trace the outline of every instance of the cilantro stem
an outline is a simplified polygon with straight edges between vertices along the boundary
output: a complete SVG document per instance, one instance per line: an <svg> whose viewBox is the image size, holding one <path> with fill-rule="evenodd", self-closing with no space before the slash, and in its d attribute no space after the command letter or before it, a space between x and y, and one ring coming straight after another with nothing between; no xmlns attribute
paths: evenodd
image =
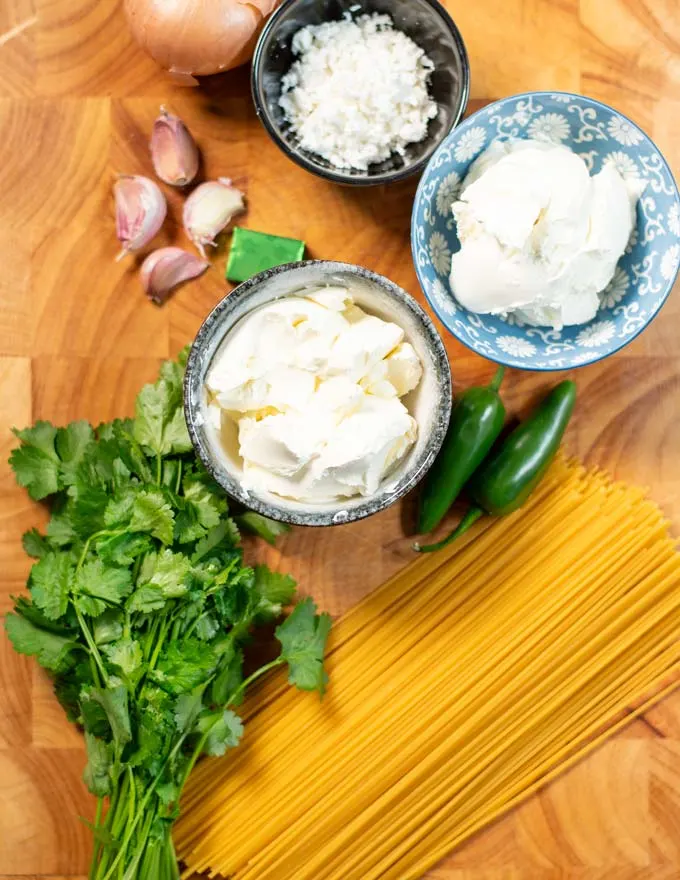
<svg viewBox="0 0 680 880"><path fill-rule="evenodd" d="M159 452L156 457L156 483L161 486L162 476L162 458Z"/></svg>
<svg viewBox="0 0 680 880"><path fill-rule="evenodd" d="M171 622L169 618L165 616L163 623L154 648L148 662L148 668L145 673L145 679L153 669L154 669L161 650L166 638Z"/></svg>
<svg viewBox="0 0 680 880"><path fill-rule="evenodd" d="M93 657L97 665L103 681L106 686L108 686L108 676L103 664L101 656L87 624L81 612L74 603L75 610L79 625Z"/></svg>
<svg viewBox="0 0 680 880"><path fill-rule="evenodd" d="M226 708L235 703L235 702L247 688L251 684L260 677L275 668L285 663L285 659L281 656L276 658L272 661L262 666L241 683L241 684L228 700L226 704Z"/></svg>
<svg viewBox="0 0 680 880"><path fill-rule="evenodd" d="M183 467L183 463L180 459L178 462L178 471L175 488L175 494L179 494L181 486L181 482Z"/></svg>
<svg viewBox="0 0 680 880"><path fill-rule="evenodd" d="M159 771L147 789L146 793L142 799L133 820L129 822L125 835L115 858L102 880L111 880L113 874L129 844L133 834L143 815L150 798L155 792L156 787L160 781L167 765L176 755L182 746L187 734L183 734L178 740L172 750L163 762ZM153 819L153 813L150 818Z"/></svg>
<svg viewBox="0 0 680 880"><path fill-rule="evenodd" d="M97 862L101 848L101 841L97 833L102 826L101 822L103 809L104 797L98 797L94 822L95 831L94 844L93 863Z"/></svg>
<svg viewBox="0 0 680 880"><path fill-rule="evenodd" d="M144 641L144 659L148 662L149 657L153 649L156 637L156 633L161 623L161 617L156 616L151 623L147 634Z"/></svg>
<svg viewBox="0 0 680 880"><path fill-rule="evenodd" d="M136 788L133 773L131 766L127 763L126 768L129 781L129 788L130 790L128 796L128 813L130 821L133 818L135 809L136 793Z"/></svg>
<svg viewBox="0 0 680 880"><path fill-rule="evenodd" d="M88 658L93 680L96 686L101 686L101 681L99 675L99 671L97 667L96 663L92 654L88 654Z"/></svg>

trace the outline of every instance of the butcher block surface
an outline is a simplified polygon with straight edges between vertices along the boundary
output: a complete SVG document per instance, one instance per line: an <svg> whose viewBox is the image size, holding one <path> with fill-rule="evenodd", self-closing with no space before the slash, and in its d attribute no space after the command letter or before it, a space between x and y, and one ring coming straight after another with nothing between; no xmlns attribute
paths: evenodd
<svg viewBox="0 0 680 880"><path fill-rule="evenodd" d="M230 176L247 194L246 226L306 240L310 257L343 259L383 273L422 300L411 261L408 229L415 182L355 192L314 178L287 160L270 141L251 108L247 69L217 77L198 89L178 89L132 44L117 0L2 0L0 10L0 614L11 608L11 595L22 590L30 564L20 546L21 533L46 517L16 484L5 462L14 441L9 430L44 418L60 424L80 417L96 422L130 414L139 386L155 376L159 362L189 343L209 309L227 292L223 276L227 239L214 256L214 268L159 308L145 299L131 258L118 262L110 188L117 172L152 174L146 140L161 103L186 120L203 148L207 176ZM562 778L450 857L428 876L446 880L674 880L680 879L680 694L666 700ZM655 139L676 174L680 175L680 6L673 0L449 0L446 4L462 31L472 59L472 111L507 94L537 89L578 91L611 104L633 118ZM0 878L82 878L87 870L91 834L78 817L92 816L92 801L80 779L84 760L80 734L69 725L36 663L15 654L0 634ZM576 372L580 401L566 441L569 451L623 479L648 486L680 535L680 290L676 290L653 325L619 355ZM323 606L337 616L409 560L414 500L364 522L323 530L295 530L273 550L248 541L247 553L291 573ZM490 377L494 367L445 335L456 390ZM510 409L520 411L552 381L550 376L510 371L502 390ZM171 217L158 243L183 243L180 195L169 191Z"/></svg>

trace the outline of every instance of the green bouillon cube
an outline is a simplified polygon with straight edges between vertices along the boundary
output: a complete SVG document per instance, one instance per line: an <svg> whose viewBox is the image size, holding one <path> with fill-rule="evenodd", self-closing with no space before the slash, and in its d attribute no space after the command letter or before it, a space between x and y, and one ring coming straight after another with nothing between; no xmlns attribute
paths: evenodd
<svg viewBox="0 0 680 880"><path fill-rule="evenodd" d="M297 262L304 258L305 243L298 240L267 234L235 226L226 269L226 278L231 281L242 282L260 272L288 262Z"/></svg>

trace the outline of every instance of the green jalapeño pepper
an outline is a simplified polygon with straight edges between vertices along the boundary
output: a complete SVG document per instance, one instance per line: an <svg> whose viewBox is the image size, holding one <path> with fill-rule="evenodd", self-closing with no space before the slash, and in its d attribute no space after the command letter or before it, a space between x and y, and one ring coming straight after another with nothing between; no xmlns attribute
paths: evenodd
<svg viewBox="0 0 680 880"><path fill-rule="evenodd" d="M557 385L544 399L529 419L517 427L500 446L497 452L491 455L474 474L467 488L474 503L453 532L443 540L435 544L416 548L425 553L440 549L463 534L485 513L497 516L507 515L521 507L542 479L558 449L574 408L576 396L576 384L572 381L566 380Z"/></svg>
<svg viewBox="0 0 680 880"><path fill-rule="evenodd" d="M435 529L472 475L486 457L503 426L505 415L505 409L498 393L505 367L500 366L489 386L471 388L461 393L455 403L446 437L439 454L425 479L420 501L418 527L419 533L427 533Z"/></svg>

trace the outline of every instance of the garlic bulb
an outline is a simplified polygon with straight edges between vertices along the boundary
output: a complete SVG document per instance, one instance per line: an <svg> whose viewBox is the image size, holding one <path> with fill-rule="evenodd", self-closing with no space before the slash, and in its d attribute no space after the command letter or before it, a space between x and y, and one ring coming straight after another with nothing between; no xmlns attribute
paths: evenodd
<svg viewBox="0 0 680 880"><path fill-rule="evenodd" d="M166 247L154 251L145 258L140 270L140 278L145 291L152 301L159 304L163 303L173 288L185 281L198 277L208 268L209 263L178 247Z"/></svg>
<svg viewBox="0 0 680 880"><path fill-rule="evenodd" d="M155 182L143 176L131 175L121 175L114 185L117 236L122 245L122 250L117 259L130 252L136 251L145 246L158 233L166 216L167 208L165 197Z"/></svg>
<svg viewBox="0 0 680 880"><path fill-rule="evenodd" d="M153 127L150 145L151 156L156 174L164 182L174 186L185 186L193 180L198 172L199 162L198 148L190 132L180 118L168 112L165 108L161 107L160 115L156 120Z"/></svg>
<svg viewBox="0 0 680 880"><path fill-rule="evenodd" d="M244 210L243 194L231 185L229 178L220 178L215 181L209 181L198 186L186 200L183 211L183 223L188 236L197 247L202 256L206 256L205 245L215 245L215 237L227 226L234 216Z"/></svg>

